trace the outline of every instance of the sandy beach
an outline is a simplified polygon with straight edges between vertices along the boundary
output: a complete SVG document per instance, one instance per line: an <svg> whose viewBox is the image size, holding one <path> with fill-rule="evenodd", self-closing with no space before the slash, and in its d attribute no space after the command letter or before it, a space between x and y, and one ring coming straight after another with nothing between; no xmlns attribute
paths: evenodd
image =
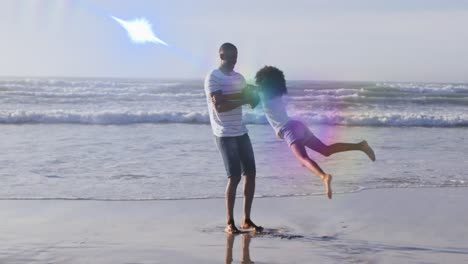
<svg viewBox="0 0 468 264"><path fill-rule="evenodd" d="M467 188L429 188L409 189L377 189L348 194L336 194L330 202L323 196L260 198L255 200L253 218L267 228L263 234L245 234L230 236L223 233L224 215L224 199L149 201L12 200L0 202L0 231L3 238L0 243L0 263L7 263L248 263L252 261L256 263L466 263L468 259L468 213L466 202L468 195ZM238 199L236 215L239 223L241 204Z"/></svg>

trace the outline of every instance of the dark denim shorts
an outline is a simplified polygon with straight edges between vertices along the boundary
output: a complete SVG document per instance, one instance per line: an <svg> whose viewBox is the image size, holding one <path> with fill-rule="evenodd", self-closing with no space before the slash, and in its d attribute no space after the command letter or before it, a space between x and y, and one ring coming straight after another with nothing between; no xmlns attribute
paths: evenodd
<svg viewBox="0 0 468 264"><path fill-rule="evenodd" d="M249 134L245 134L241 136L231 137L215 137L217 145L223 159L224 164L226 171L228 177L240 178L241 175L250 176L255 176L256 170L254 154L250 139L248 135Z"/></svg>
<svg viewBox="0 0 468 264"><path fill-rule="evenodd" d="M282 137L287 143L290 146L294 143L298 142L302 144L302 145L306 145L309 141L313 140L316 138L306 125L305 127L305 125L301 122L296 120L290 120L282 129L281 127L280 133Z"/></svg>

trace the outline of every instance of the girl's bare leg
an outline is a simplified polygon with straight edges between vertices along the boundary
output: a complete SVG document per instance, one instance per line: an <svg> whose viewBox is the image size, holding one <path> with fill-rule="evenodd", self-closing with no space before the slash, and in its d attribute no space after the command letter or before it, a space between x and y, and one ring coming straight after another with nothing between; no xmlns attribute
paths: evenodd
<svg viewBox="0 0 468 264"><path fill-rule="evenodd" d="M314 137L306 142L306 146L315 151L316 151L325 156L329 156L336 153L357 150L362 151L373 161L375 161L375 156L374 152L367 142L363 141L359 143L335 143L330 145L326 145L316 137Z"/></svg>
<svg viewBox="0 0 468 264"><path fill-rule="evenodd" d="M317 163L310 159L303 145L299 143L294 143L290 146L292 151L296 157L301 163L303 165L316 175L320 177L323 182L325 186L328 198L331 199L332 197L331 183L332 177L331 175L326 173L321 169Z"/></svg>

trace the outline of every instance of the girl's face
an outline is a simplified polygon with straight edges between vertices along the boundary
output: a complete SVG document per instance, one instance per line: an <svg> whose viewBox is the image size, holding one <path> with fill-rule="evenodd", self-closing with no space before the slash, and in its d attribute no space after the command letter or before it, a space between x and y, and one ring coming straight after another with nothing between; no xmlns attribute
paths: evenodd
<svg viewBox="0 0 468 264"><path fill-rule="evenodd" d="M272 98L272 94L270 88L272 86L270 86L263 84L258 87L260 87L260 91L263 95L265 99L270 99Z"/></svg>
<svg viewBox="0 0 468 264"><path fill-rule="evenodd" d="M264 93L268 92L269 89L268 88L269 86L264 82L263 82L259 84L260 90L260 91Z"/></svg>

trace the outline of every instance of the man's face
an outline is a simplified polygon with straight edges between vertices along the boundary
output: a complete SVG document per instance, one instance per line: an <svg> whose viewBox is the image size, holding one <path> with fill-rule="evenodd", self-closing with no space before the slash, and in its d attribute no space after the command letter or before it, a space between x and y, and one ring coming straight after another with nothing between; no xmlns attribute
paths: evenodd
<svg viewBox="0 0 468 264"><path fill-rule="evenodd" d="M221 60L222 60L227 64L232 66L233 67L237 62L237 50L225 50L221 52L220 55Z"/></svg>

